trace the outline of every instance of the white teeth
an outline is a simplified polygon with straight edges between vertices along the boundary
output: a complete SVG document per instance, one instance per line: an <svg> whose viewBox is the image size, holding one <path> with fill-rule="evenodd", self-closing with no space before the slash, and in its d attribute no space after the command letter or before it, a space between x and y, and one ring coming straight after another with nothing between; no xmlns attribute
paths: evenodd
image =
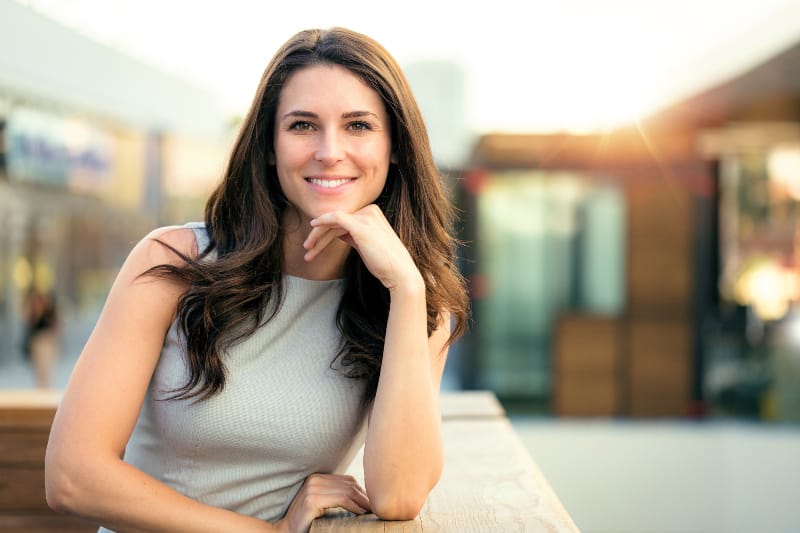
<svg viewBox="0 0 800 533"><path fill-rule="evenodd" d="M351 180L346 178L344 179L334 179L336 180L308 178L308 181L316 185L326 188L334 188L349 182Z"/></svg>

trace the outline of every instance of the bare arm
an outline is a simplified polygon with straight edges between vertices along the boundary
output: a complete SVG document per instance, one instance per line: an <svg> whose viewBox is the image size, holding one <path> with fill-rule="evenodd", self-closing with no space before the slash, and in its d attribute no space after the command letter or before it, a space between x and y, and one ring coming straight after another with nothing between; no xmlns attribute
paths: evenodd
<svg viewBox="0 0 800 533"><path fill-rule="evenodd" d="M386 519L411 519L419 513L430 491L440 479L444 461L439 404L439 389L447 353L444 345L449 335L449 316L442 317L441 322L429 340L427 336L427 319L423 287L421 296L414 288L400 287L391 290L391 302L381 372L375 399L372 407L364 454L365 483L375 511Z"/></svg>
<svg viewBox="0 0 800 533"><path fill-rule="evenodd" d="M305 244L308 251L306 259L311 261L336 237L350 244L359 253L370 272L388 288L391 297L381 372L371 412L364 453L365 484L374 512L383 519L411 519L418 514L430 491L438 481L443 467L443 454L439 405L439 389L447 352L445 345L449 334L449 315L443 313L438 326L429 339L427 333L427 313L424 281L410 255L377 206L370 205L352 214L338 212L325 214L311 223L314 227Z"/></svg>
<svg viewBox="0 0 800 533"><path fill-rule="evenodd" d="M184 496L120 459L137 418L150 379L157 364L164 337L174 316L177 299L185 288L179 283L151 277L136 277L153 265L179 261L152 237L157 237L188 254L196 253L192 230L172 229L152 234L140 242L131 253L116 279L95 329L81 354L54 420L46 456L46 492L49 505L58 511L78 514L115 529L127 531L272 531L275 527L259 520L205 505Z"/></svg>

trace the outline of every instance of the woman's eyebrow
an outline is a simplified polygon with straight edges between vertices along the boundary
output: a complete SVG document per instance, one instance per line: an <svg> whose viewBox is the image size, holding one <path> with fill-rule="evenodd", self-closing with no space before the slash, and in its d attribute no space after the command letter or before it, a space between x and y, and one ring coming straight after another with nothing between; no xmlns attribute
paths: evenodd
<svg viewBox="0 0 800 533"><path fill-rule="evenodd" d="M281 121L289 117L318 118L317 114L309 111L299 110L292 110L281 116ZM351 111L342 114L342 118L356 118L368 116L371 116L375 118L379 118L377 114L373 112L364 110L360 110L356 111Z"/></svg>
<svg viewBox="0 0 800 533"><path fill-rule="evenodd" d="M343 113L341 118L357 118L367 116L372 116L376 118L379 118L377 114L370 111L350 111L352 112Z"/></svg>
<svg viewBox="0 0 800 533"><path fill-rule="evenodd" d="M315 118L319 118L315 113L308 111L298 110L294 110L286 113L281 117L281 121L289 117L294 117Z"/></svg>

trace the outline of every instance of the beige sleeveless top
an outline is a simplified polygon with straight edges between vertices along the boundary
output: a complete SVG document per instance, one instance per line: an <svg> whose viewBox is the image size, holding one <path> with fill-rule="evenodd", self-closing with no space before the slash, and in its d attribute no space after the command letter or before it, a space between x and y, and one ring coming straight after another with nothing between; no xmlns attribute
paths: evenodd
<svg viewBox="0 0 800 533"><path fill-rule="evenodd" d="M188 375L183 336L174 322L167 335L138 420L125 452L125 460L180 492L204 503L274 522L282 517L307 476L313 473L336 473L344 471L364 441L366 412L361 403L364 382L348 378L330 367L341 339L334 320L342 294L343 280L316 281L284 276L285 300L277 315L248 339L230 348L224 359L228 377L223 392L205 401L163 400L169 390L185 385ZM209 241L202 224L192 223L201 251Z"/></svg>

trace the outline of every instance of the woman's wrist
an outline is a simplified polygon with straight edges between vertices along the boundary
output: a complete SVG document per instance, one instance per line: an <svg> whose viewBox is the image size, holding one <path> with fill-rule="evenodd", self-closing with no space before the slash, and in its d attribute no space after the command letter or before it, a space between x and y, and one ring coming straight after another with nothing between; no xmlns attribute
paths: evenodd
<svg viewBox="0 0 800 533"><path fill-rule="evenodd" d="M417 269L400 278L392 286L388 287L391 296L401 295L413 297L414 296L420 296L424 298L426 291L425 283L421 275Z"/></svg>

